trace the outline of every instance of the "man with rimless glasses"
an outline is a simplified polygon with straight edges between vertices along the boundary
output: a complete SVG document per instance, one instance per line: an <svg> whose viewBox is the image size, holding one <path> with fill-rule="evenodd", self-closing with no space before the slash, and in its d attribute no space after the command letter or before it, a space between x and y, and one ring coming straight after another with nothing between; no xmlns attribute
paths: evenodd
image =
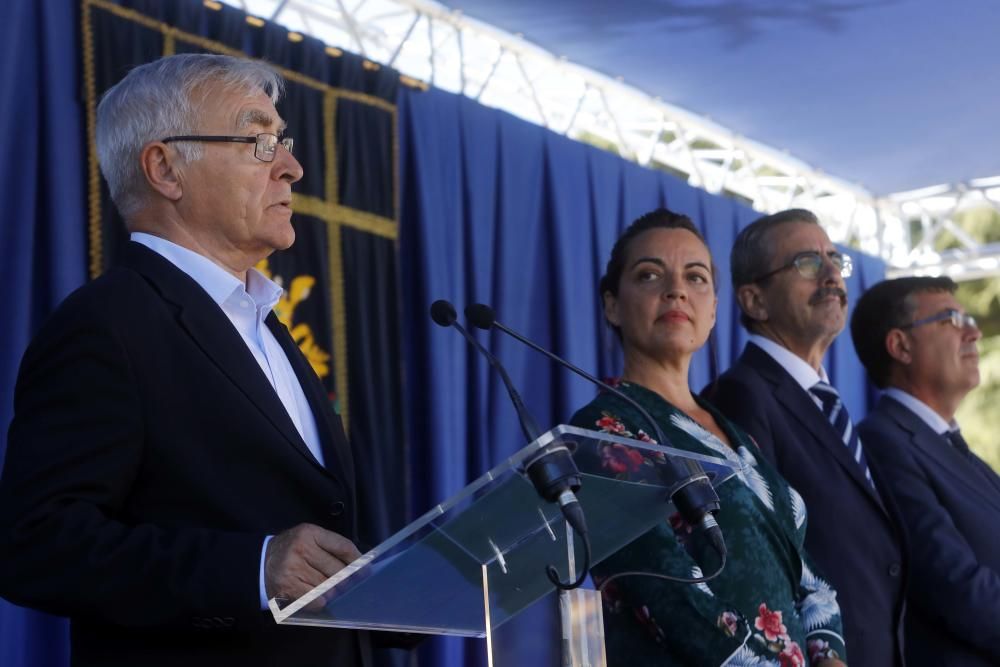
<svg viewBox="0 0 1000 667"><path fill-rule="evenodd" d="M907 528L911 573L905 631L907 662L917 666L981 667L1000 664L1000 482L998 475L969 449L954 418L963 398L980 383L977 343L982 333L954 296L956 284L948 277L911 277L879 282L859 299L850 324L855 347L873 382L885 391L873 412L858 425L872 460L881 472L882 490L894 498Z"/></svg>
<svg viewBox="0 0 1000 667"><path fill-rule="evenodd" d="M13 602L70 617L73 665L370 665L371 646L367 633L275 625L268 599L295 599L357 559L356 488L352 452L318 378L272 310L283 289L252 267L271 253L293 245L292 185L304 176L275 105L284 85L278 73L264 63L224 56L182 54L137 67L105 94L97 110L96 139L100 167L131 237L122 264L72 294L41 329L21 361L0 495L0 594Z"/></svg>
<svg viewBox="0 0 1000 667"><path fill-rule="evenodd" d="M847 300L845 278L852 274L852 259L836 249L812 212L796 208L760 218L740 232L731 253L732 283L750 341L736 363L705 393L727 416L751 434L762 451L803 498L808 509L806 547L837 594L841 610L848 657L851 665L889 667L902 665L902 621L905 574L903 540L895 509L883 494L880 480L867 461L868 440L858 437L853 422L822 364L825 353L846 324Z"/></svg>

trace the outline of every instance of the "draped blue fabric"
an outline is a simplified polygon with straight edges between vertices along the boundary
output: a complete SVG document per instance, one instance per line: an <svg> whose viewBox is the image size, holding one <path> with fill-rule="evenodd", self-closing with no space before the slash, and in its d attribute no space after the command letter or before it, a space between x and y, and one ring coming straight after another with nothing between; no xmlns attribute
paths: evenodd
<svg viewBox="0 0 1000 667"><path fill-rule="evenodd" d="M0 460L6 452L7 427L13 414L13 389L19 361L34 331L59 301L86 280L85 167L82 108L79 101L77 2L10 2L0 8L0 90L0 134L8 148L0 164L0 201L4 202L0 228L0 283L5 287L5 316L0 331ZM21 608L0 600L0 665L39 666L66 664L68 653L68 631L66 621Z"/></svg>
<svg viewBox="0 0 1000 667"><path fill-rule="evenodd" d="M704 232L720 274L719 313L714 337L717 368L723 370L742 349L746 336L738 324L728 280L728 253L733 237L758 214L736 202L699 191L668 175L656 173L452 94L401 89L399 101L401 205L400 254L406 426L410 443L407 478L415 514L422 513L525 444L499 380L455 333L434 326L426 311L435 298L448 298L460 308L477 301L491 304L502 321L597 375L619 374L621 363L617 342L604 324L595 287L616 237L636 216L662 205L690 215ZM17 365L32 332L62 298L86 279L86 161L79 76L79 3L72 0L0 3L0 82L9 94L0 97L0 125L11 148L0 167L4 214L0 229L0 284L7 286L7 315L0 329L0 456L5 449ZM560 424L593 396L593 388L500 334L477 334L502 360L542 427ZM19 667L67 664L68 642L65 622L0 601L0 665ZM502 630L498 648L523 664L557 664L553 605L543 603ZM860 420L871 402L848 335L840 336L826 363L852 414ZM454 667L484 663L482 642L434 639L421 649L421 664ZM853 297L884 276L881 261L855 254L857 271L848 284ZM698 389L711 379L713 364L708 348L696 357L690 384Z"/></svg>
<svg viewBox="0 0 1000 667"><path fill-rule="evenodd" d="M621 356L617 341L604 323L597 286L614 241L628 223L661 205L690 216L705 235L719 274L719 304L713 344L698 352L692 364L690 385L698 391L740 354L748 337L739 324L729 279L729 252L737 232L761 215L734 201L697 190L667 174L654 172L445 91L401 91L399 105L402 186L401 251L408 420L412 449L413 506L418 512L455 493L466 483L526 444L499 379L456 332L436 327L426 313L435 299L449 299L459 310L476 301L492 305L500 321L583 368L604 377L621 373ZM574 411L592 398L595 389L499 332L479 332L475 335L501 359L542 429L566 422ZM512 621L501 650L523 664L555 664L558 629L551 599ZM866 380L847 333L839 337L827 357L828 370L853 415L864 416L869 406ZM423 649L431 664L458 666L480 661L484 649L480 644L438 639ZM854 253L858 269L847 285L854 296L884 277L884 266L879 260Z"/></svg>

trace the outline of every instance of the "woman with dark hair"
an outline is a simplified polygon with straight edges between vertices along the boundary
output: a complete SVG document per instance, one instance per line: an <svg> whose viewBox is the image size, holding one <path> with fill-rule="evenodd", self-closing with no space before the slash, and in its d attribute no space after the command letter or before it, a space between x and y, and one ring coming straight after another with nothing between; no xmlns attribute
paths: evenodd
<svg viewBox="0 0 1000 667"><path fill-rule="evenodd" d="M722 507L716 517L728 544L728 561L719 576L700 584L679 583L662 578L696 579L717 571L721 561L702 536L675 514L592 569L594 580L602 590L609 663L620 665L715 665L836 666L846 659L836 593L817 575L803 549L807 514L800 496L762 458L754 441L689 389L688 372L692 355L705 344L717 318L714 267L707 245L690 219L661 208L638 219L618 238L600 285L605 317L622 342L625 368L619 388L642 406L658 422L668 442L658 444L727 460L738 474L717 488ZM574 416L574 425L650 442L653 429L635 408L610 393L603 393ZM593 456L580 458L583 471L636 482L656 482L658 458L647 450L608 444Z"/></svg>

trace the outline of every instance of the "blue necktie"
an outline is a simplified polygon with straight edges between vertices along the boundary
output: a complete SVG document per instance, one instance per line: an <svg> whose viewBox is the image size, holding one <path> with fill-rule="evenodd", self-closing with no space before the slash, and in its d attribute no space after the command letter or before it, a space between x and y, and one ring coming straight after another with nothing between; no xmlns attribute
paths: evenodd
<svg viewBox="0 0 1000 667"><path fill-rule="evenodd" d="M968 458L970 454L970 448L958 428L953 430L949 430L945 435L955 449Z"/></svg>
<svg viewBox="0 0 1000 667"><path fill-rule="evenodd" d="M970 449L959 429L949 431L944 434L950 443L979 473L985 480L995 488L1000 489L1000 479L990 466L977 457Z"/></svg>
<svg viewBox="0 0 1000 667"><path fill-rule="evenodd" d="M875 488L860 439L854 428L848 412L835 388L828 384L821 381L810 388L810 392L821 401L823 412L845 445L871 487Z"/></svg>

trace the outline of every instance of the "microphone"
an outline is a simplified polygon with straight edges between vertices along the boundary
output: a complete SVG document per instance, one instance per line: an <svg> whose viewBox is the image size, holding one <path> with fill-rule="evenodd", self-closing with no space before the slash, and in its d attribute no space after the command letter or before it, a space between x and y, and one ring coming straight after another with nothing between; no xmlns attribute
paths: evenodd
<svg viewBox="0 0 1000 667"><path fill-rule="evenodd" d="M588 574L591 551L584 513L575 493L581 486L580 474L566 445L557 441L541 449L535 456L523 463L529 478L539 495L548 502L557 502L566 521L583 540L585 552L585 562L577 581L567 584L560 581L556 570L549 564L546 569L550 581L563 591L580 587ZM528 442L534 442L541 434L539 427L524 405L507 372L498 359L475 338L457 321L457 314L453 305L445 300L437 300L431 305L430 314L433 321L441 327L453 327L476 349L483 354L500 376L511 400L523 432Z"/></svg>
<svg viewBox="0 0 1000 667"><path fill-rule="evenodd" d="M691 525L704 532L709 541L720 556L725 558L727 551L721 529L714 516L720 510L720 501L705 471L697 461L686 458L667 456L666 466L658 466L661 477L668 488L668 495L683 518ZM495 328L509 335L564 367L620 398L636 409L650 425L660 445L669 447L669 442L657 421L638 403L619 389L613 387L535 343L497 321L493 309L483 304L474 304L466 307L465 314L474 327L486 330Z"/></svg>
<svg viewBox="0 0 1000 667"><path fill-rule="evenodd" d="M441 327L453 327L475 348L486 357L492 367L498 372L509 395L527 442L531 442L535 440L541 435L541 431L534 419L528 411L505 369L493 355L457 321L457 314L453 305L445 300L437 300L431 305L430 312L432 320Z"/></svg>

